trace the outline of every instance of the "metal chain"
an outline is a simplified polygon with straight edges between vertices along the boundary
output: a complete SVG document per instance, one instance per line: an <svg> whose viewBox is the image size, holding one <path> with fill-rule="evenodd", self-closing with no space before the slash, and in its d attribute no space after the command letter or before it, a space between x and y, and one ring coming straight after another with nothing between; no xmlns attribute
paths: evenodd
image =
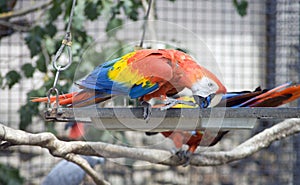
<svg viewBox="0 0 300 185"><path fill-rule="evenodd" d="M57 88L56 87L59 77L61 71L63 71L70 67L70 66L72 63L72 54L71 50L72 42L71 32L70 31L73 17L76 1L77 0L73 0L72 6L69 19L67 28L66 33L63 40L62 39L62 43L60 47L56 53L54 58L52 62L53 64L53 66L56 71L56 73L54 81L52 88L49 89L47 93L48 102L47 105L47 109L49 112L50 108L51 101L50 98L52 93L54 93L56 97L56 112L59 105L59 92ZM62 66L58 64L58 60L63 52L65 47L67 47L68 57L68 63L64 66Z"/></svg>
<svg viewBox="0 0 300 185"><path fill-rule="evenodd" d="M147 25L149 17L150 12L152 5L152 0L149 0L148 3L148 8L144 19L143 26L143 30L141 39L139 47L142 48L143 48L143 44L144 40L147 27Z"/></svg>

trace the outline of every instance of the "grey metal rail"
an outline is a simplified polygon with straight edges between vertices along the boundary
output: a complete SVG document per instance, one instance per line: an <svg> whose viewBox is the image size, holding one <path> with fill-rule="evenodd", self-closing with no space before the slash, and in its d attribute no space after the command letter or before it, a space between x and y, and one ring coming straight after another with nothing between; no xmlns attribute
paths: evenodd
<svg viewBox="0 0 300 185"><path fill-rule="evenodd" d="M221 129L250 129L254 127L257 119L275 119L300 118L300 108L223 108L223 107L203 109L190 108L178 109L171 109L164 111L154 108L150 119L148 123L143 119L143 108L105 108L88 107L84 108L63 108L59 109L58 113L52 111L44 113L46 120L64 122L68 122L73 121L91 123L95 125L98 129L109 130L120 130L125 131L129 130L140 131L152 131L173 130L177 129L186 130L196 130L194 129L203 130L208 128Z"/></svg>

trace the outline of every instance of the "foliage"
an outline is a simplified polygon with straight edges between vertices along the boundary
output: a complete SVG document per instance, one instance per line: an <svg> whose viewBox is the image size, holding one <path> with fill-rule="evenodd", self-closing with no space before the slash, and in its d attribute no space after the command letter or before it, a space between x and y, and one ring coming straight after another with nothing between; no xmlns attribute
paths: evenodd
<svg viewBox="0 0 300 185"><path fill-rule="evenodd" d="M245 0L241 0L239 3L238 0L233 0L233 4L237 11L240 16L245 16L247 14L248 2Z"/></svg>
<svg viewBox="0 0 300 185"><path fill-rule="evenodd" d="M21 78L20 74L14 70L11 71L10 71L5 75L5 79L6 81L5 85L8 86L9 89L13 87L12 86L18 83Z"/></svg>
<svg viewBox="0 0 300 185"><path fill-rule="evenodd" d="M13 185L19 185L23 184L24 180L19 173L19 170L10 166L5 165L0 163L0 172L1 170L0 177L0 184Z"/></svg>

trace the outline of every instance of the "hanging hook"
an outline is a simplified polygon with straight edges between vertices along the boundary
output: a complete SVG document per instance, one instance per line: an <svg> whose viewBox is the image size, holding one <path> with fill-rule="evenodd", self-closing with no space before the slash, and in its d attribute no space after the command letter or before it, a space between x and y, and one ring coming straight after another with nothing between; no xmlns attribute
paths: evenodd
<svg viewBox="0 0 300 185"><path fill-rule="evenodd" d="M67 32L63 40L62 39L62 43L53 60L53 66L57 71L60 67L60 71L66 70L72 63L72 54L71 49L72 43L71 38L72 40L71 35L71 33L69 32ZM58 60L60 57L63 51L66 46L67 46L68 58L69 59L67 64L63 67L62 66L58 66Z"/></svg>
<svg viewBox="0 0 300 185"><path fill-rule="evenodd" d="M47 93L48 102L47 105L47 110L49 114L51 102L51 94L54 93L56 97L56 107L55 109L57 115L58 111L57 110L59 106L59 92L57 88L56 87L59 77L61 71L63 71L70 67L72 63L72 53L71 49L72 43L72 39L70 30L74 12L76 1L77 0L73 0L73 3L71 9L69 20L67 27L66 33L63 40L62 39L62 43L59 49L58 49L52 62L53 62L53 66L56 71L56 73L52 88L49 89ZM68 63L64 66L58 65L58 60L60 57L65 48L66 47L67 47L68 59Z"/></svg>
<svg viewBox="0 0 300 185"><path fill-rule="evenodd" d="M50 107L51 101L50 103L51 93L53 93L54 91L56 98L56 110L59 105L59 93L57 88L55 87L53 87L49 89L47 93L48 102L47 105L47 110L48 112L51 108Z"/></svg>
<svg viewBox="0 0 300 185"><path fill-rule="evenodd" d="M53 65L56 70L58 70L58 67L57 62L61 55L65 47L66 46L67 46L67 50L69 58L69 60L66 66L60 68L61 71L66 70L72 63L72 54L71 50L72 42L71 31L71 27L74 11L76 3L76 0L73 0L72 6L68 23L65 37L64 38L62 41L62 43L53 60Z"/></svg>

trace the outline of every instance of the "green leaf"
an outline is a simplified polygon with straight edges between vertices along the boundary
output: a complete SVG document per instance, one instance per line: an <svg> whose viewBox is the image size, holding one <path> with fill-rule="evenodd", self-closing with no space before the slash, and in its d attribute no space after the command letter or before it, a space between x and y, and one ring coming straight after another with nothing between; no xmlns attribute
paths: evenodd
<svg viewBox="0 0 300 185"><path fill-rule="evenodd" d="M5 1L0 1L0 13L7 12L7 2Z"/></svg>
<svg viewBox="0 0 300 185"><path fill-rule="evenodd" d="M9 11L13 11L14 8L16 3L16 0L1 0L0 3L0 13L9 12Z"/></svg>
<svg viewBox="0 0 300 185"><path fill-rule="evenodd" d="M19 169L6 165L2 164L0 164L0 172L1 170L0 177L0 184L15 185L22 185L24 183L24 179L20 174Z"/></svg>
<svg viewBox="0 0 300 185"><path fill-rule="evenodd" d="M109 36L111 36L115 35L115 34L117 30L117 29L121 28L123 21L122 19L118 18L114 18L112 19L108 22L108 23L106 27L106 31Z"/></svg>
<svg viewBox="0 0 300 185"><path fill-rule="evenodd" d="M21 68L26 78L27 77L28 78L33 77L33 72L34 74L35 68L31 65L33 64L27 63L25 64L21 67Z"/></svg>
<svg viewBox="0 0 300 185"><path fill-rule="evenodd" d="M238 0L233 0L233 2L234 6L238 12L240 16L245 16L247 14L248 2L245 0L241 0L239 3Z"/></svg>
<svg viewBox="0 0 300 185"><path fill-rule="evenodd" d="M52 6L49 10L48 12L49 16L49 20L47 21L51 22L55 21L62 12L62 8L61 7L62 1L55 1L57 0L53 1L53 5Z"/></svg>
<svg viewBox="0 0 300 185"><path fill-rule="evenodd" d="M30 51L32 57L36 56L37 54L41 52L41 41L46 33L46 32L43 28L39 26L35 26L28 34L25 38L25 41Z"/></svg>
<svg viewBox="0 0 300 185"><path fill-rule="evenodd" d="M125 0L123 6L125 14L131 19L135 21L138 20L138 14L139 16L138 9L140 5L141 7L141 2L138 2L140 3L133 1L135 0L127 0L126 2Z"/></svg>
<svg viewBox="0 0 300 185"><path fill-rule="evenodd" d="M26 38L25 36L25 41L30 51L31 58L38 54L41 50L41 43L40 38L39 38L32 36L34 34L29 34Z"/></svg>
<svg viewBox="0 0 300 185"><path fill-rule="evenodd" d="M97 19L101 12L102 11L100 11L102 7L101 8L101 4L99 4L96 2L97 3L90 1L86 1L86 4L84 10L85 15L88 19L93 20Z"/></svg>
<svg viewBox="0 0 300 185"><path fill-rule="evenodd" d="M24 106L23 104L18 111L19 112L20 120L19 128L23 130L27 130L26 129L32 122L32 117L35 116L39 115L39 111L38 106L39 108L39 103L31 102L30 99L34 97L42 97L46 95L46 91L45 88L41 88L37 90L31 90L31 91L27 93L27 102Z"/></svg>
<svg viewBox="0 0 300 185"><path fill-rule="evenodd" d="M27 93L27 102L26 104L21 106L18 111L19 112L20 120L19 128L23 130L27 130L26 129L32 122L32 117L40 114L38 113L40 112L38 108L39 107L39 103L35 103L30 101L31 98L36 97L42 97L46 95L46 91L45 88L41 88L37 90L32 90Z"/></svg>
<svg viewBox="0 0 300 185"><path fill-rule="evenodd" d="M0 88L2 88L4 79L1 73L0 74Z"/></svg>
<svg viewBox="0 0 300 185"><path fill-rule="evenodd" d="M46 37L45 37L44 41L44 45L48 53L48 55L54 55L56 52L57 48L61 47L60 46L55 44L58 44L55 42L57 41L52 38L53 37L48 36ZM61 44L61 41L58 43Z"/></svg>
<svg viewBox="0 0 300 185"><path fill-rule="evenodd" d="M72 4L73 1L71 0L65 0L63 1L64 5L63 3L64 7L64 18L65 20L69 18L70 12L71 12ZM81 8L81 4L84 2L78 1L77 2L75 8L76 9L79 7L80 8ZM75 9L75 11L76 13L77 11ZM76 15L76 14L77 13L73 14Z"/></svg>
<svg viewBox="0 0 300 185"><path fill-rule="evenodd" d="M57 32L57 28L51 23L53 22L49 23L45 26L45 30L47 30L47 32L46 32L50 37L54 37L54 36Z"/></svg>
<svg viewBox="0 0 300 185"><path fill-rule="evenodd" d="M85 30L76 30L73 35L74 35L74 41L75 41L82 46L87 42L87 40L89 37L86 32Z"/></svg>
<svg viewBox="0 0 300 185"><path fill-rule="evenodd" d="M21 75L17 72L15 70L11 70L13 71L9 71L5 76L6 82L6 84L9 88L10 89L12 88L14 84L18 83L21 78Z"/></svg>
<svg viewBox="0 0 300 185"><path fill-rule="evenodd" d="M39 57L37 61L36 62L36 68L40 71L44 73L48 72L47 71L46 61L43 55L39 55Z"/></svg>
<svg viewBox="0 0 300 185"><path fill-rule="evenodd" d="M26 104L26 105L21 106L19 110L20 122L19 127L21 130L25 130L29 124L30 125L32 122L32 116L33 116L30 111L31 111L31 106L30 106Z"/></svg>

